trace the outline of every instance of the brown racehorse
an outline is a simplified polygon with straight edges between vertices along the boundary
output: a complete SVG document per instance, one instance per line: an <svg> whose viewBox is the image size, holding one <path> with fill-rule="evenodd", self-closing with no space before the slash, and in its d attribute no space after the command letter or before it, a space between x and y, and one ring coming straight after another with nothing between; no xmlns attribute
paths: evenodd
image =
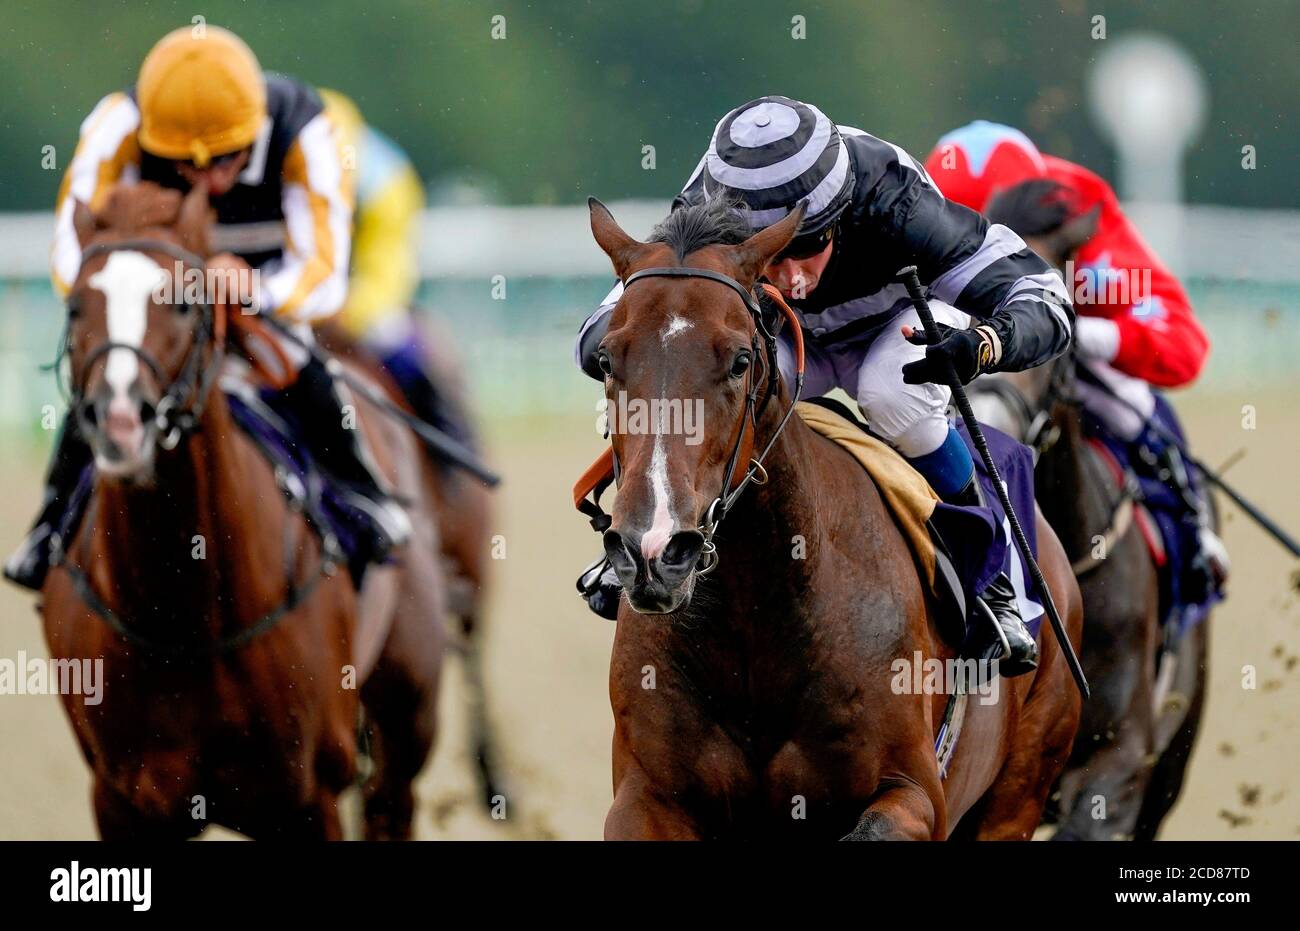
<svg viewBox="0 0 1300 931"><path fill-rule="evenodd" d="M1037 495L1042 509L1076 567L1085 608L1083 663L1093 694L1083 710L1079 732L1053 805L1057 839L1152 840L1178 797L1202 715L1206 694L1209 618L1193 626L1161 662L1171 677L1160 683L1156 666L1162 650L1157 569L1132 513L1133 502L1121 502L1114 477L1084 435L1077 402L1073 400L1074 360L1065 356L1037 370L979 378L972 386L972 399L981 418L1041 450L1035 470ZM1030 247L1059 268L1093 235L1097 217L1093 212L1036 235L1023 235ZM1037 228L1023 213L1035 207L1034 186L1009 190L989 209L996 221L1021 230Z"/></svg>
<svg viewBox="0 0 1300 931"><path fill-rule="evenodd" d="M225 324L238 311L218 305L159 301L152 289L167 276L203 267L212 215L202 187L185 196L143 183L115 189L97 214L77 204L76 226L83 249L83 265L69 295L69 356L77 418L97 457L94 484L84 519L44 587L42 614L54 658L104 658L105 697L96 707L66 695L65 708L94 777L93 804L103 838L188 838L214 822L254 837L339 838L338 796L355 779L357 728L364 702L377 768L365 788L366 835L375 839L409 837L414 805L411 782L432 749L443 641L439 620L444 606L435 523L411 436L360 403L357 412L381 467L410 504L416 534L394 567L373 568L359 598L345 572L327 573L321 547L298 508L288 507L271 466L236 424L216 377L225 357Z"/></svg>
<svg viewBox="0 0 1300 931"><path fill-rule="evenodd" d="M644 277L629 286L615 309L599 355L610 400L701 399L705 413L701 443L683 436L615 434L612 442L622 473L605 549L625 585L611 663L614 801L606 821L607 838L708 838L783 834L858 839L1027 838L1033 832L1074 737L1080 702L1057 644L1045 634L1037 672L1002 683L1000 700L971 708L946 780L939 773L934 743L947 695L898 693L891 686L891 664L914 657L953 659L908 547L869 476L849 454L793 417L780 429L792 396L785 383L753 419L747 399L778 375L756 350L756 318L744 296L798 228L799 212L740 243L711 228L709 205L676 210L648 244L629 238L602 205L592 202L592 231L624 282L639 271L672 267L687 275ZM1038 518L1041 565L1076 645L1082 606L1065 555L1047 525ZM737 459L736 477L770 443L763 484L748 486L712 540L700 528L725 484L729 461ZM699 570L715 542L720 562L706 578Z"/></svg>

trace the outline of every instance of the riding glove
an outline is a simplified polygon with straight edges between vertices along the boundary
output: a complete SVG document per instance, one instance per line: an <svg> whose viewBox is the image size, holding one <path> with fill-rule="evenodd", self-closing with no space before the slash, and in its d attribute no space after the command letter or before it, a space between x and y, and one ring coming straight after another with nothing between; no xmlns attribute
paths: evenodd
<svg viewBox="0 0 1300 931"><path fill-rule="evenodd" d="M962 385L968 383L980 374L994 370L1002 358L1002 344L998 334L989 326L980 326L970 329L959 329L938 322L939 340L932 343L923 331L916 330L906 339L913 344L927 346L925 358L904 365L902 369L904 382L910 384L936 383L947 384L949 380L946 362L950 360Z"/></svg>

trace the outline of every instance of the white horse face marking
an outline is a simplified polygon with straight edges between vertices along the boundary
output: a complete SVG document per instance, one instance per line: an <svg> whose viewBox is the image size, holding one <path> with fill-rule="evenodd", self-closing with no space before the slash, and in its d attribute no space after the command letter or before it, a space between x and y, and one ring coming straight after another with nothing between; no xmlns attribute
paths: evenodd
<svg viewBox="0 0 1300 931"><path fill-rule="evenodd" d="M151 296L164 280L165 272L156 262L140 252L121 251L110 253L104 267L88 279L89 286L104 293L106 301L106 322L109 341L139 348L144 339ZM139 358L128 349L112 349L106 356L105 378L115 398L126 399L138 375Z"/></svg>
<svg viewBox="0 0 1300 931"><path fill-rule="evenodd" d="M139 377L139 357L128 348L113 348L105 356L104 379L110 391L107 409L102 412L104 436L114 448L110 451L100 442L94 442L97 468L104 474L122 476L136 474L148 467L152 457L150 448L146 448L146 429L141 420L138 402L132 399L131 392ZM125 250L110 254L103 268L88 278L87 285L105 295L107 340L125 346L142 347L147 328L148 314L154 292L164 282L166 273L156 262L140 252Z"/></svg>

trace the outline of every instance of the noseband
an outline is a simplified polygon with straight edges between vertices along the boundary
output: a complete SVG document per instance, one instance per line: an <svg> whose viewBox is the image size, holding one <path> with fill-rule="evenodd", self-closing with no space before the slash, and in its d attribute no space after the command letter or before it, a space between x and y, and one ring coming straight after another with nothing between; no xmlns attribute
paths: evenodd
<svg viewBox="0 0 1300 931"><path fill-rule="evenodd" d="M159 445L166 450L174 449L182 437L196 430L219 369L224 340L224 314L217 313L208 301L200 301L196 305L200 312L193 339L177 377L168 384L156 408L153 423L159 434ZM82 262L101 255L123 251L162 252L182 264L206 272L206 262L202 257L170 242L158 239L129 239L92 244L83 251ZM130 351L145 365L161 386L166 379L161 362L138 345L106 340L90 351L83 364L82 378L73 383L71 391L79 416L84 400L85 382L95 362L112 351L120 349ZM217 356L207 366L203 366L203 354L209 343L214 343Z"/></svg>
<svg viewBox="0 0 1300 931"><path fill-rule="evenodd" d="M748 374L748 388L735 443L728 460L721 491L706 510L696 529L703 535L704 543L697 572L701 576L709 574L717 565L718 555L713 538L722 520L749 484L763 485L768 479L763 463L786 426L800 398L804 380L804 351L801 325L796 315L774 287L764 284L764 290L774 301L791 326L796 349L796 376L792 399L771 438L758 456L751 459L741 480L731 487L748 425L752 423L756 429L757 419L776 392L779 379L775 319L770 326L754 294L729 276L706 269L683 267L652 267L635 272L623 282L625 290L638 280L655 277L707 279L725 285L741 297L754 323L751 345L756 357L764 360L765 369L761 377L754 377L752 366Z"/></svg>

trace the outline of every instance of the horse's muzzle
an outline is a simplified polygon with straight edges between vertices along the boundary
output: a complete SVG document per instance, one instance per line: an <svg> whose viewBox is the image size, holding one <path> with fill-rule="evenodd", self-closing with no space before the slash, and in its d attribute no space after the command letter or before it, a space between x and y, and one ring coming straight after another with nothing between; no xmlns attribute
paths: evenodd
<svg viewBox="0 0 1300 931"><path fill-rule="evenodd" d="M640 613L655 614L669 613L682 607L689 601L693 578L704 549L704 535L694 529L675 532L658 556L647 560L642 552L640 535L610 529L602 536L606 554L627 594L630 605Z"/></svg>

